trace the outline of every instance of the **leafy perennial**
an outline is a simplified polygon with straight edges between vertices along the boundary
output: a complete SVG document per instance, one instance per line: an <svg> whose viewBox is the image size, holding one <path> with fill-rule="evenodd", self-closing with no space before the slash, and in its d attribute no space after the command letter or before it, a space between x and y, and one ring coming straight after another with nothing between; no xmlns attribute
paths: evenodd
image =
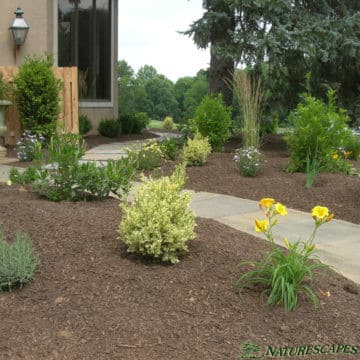
<svg viewBox="0 0 360 360"><path fill-rule="evenodd" d="M251 262L245 263L255 268L240 277L235 284L235 289L238 291L250 285L260 285L264 287L261 295L268 295L267 305L283 304L286 312L294 310L298 304L298 296L301 292L313 302L316 307L319 300L311 288L311 282L313 278L313 270L327 266L311 259L311 255L315 248L314 240L318 230L323 224L332 220L334 215L329 213L328 207L316 206L312 209L311 214L314 220L314 228L312 234L306 242L297 241L293 244L285 237L284 242L288 252L285 252L274 244L273 228L278 222L278 215L283 216L287 216L287 210L285 206L280 203L275 202L274 198L262 198L259 203L260 208L265 212L265 219L255 219L255 231L259 233L263 233L270 242L272 249L265 257L262 261L255 263Z"/></svg>

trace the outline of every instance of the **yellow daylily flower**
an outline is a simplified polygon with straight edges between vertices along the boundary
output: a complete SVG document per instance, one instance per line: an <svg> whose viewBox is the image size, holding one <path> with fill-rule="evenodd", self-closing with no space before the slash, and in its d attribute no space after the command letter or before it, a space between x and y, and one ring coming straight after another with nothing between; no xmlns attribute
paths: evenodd
<svg viewBox="0 0 360 360"><path fill-rule="evenodd" d="M289 249L290 247L290 243L287 238L284 238L284 242L285 246Z"/></svg>
<svg viewBox="0 0 360 360"><path fill-rule="evenodd" d="M334 217L334 214L332 213L329 215L328 215L325 221L327 222L331 221Z"/></svg>
<svg viewBox="0 0 360 360"><path fill-rule="evenodd" d="M309 253L313 251L315 248L315 244L311 244L311 245L306 247L306 251Z"/></svg>
<svg viewBox="0 0 360 360"><path fill-rule="evenodd" d="M275 214L278 214L282 216L286 216L287 214L287 210L285 206L280 203L276 203L275 206Z"/></svg>
<svg viewBox="0 0 360 360"><path fill-rule="evenodd" d="M334 153L336 154L333 154L332 156L334 160L338 159L339 155L338 157L338 154Z"/></svg>
<svg viewBox="0 0 360 360"><path fill-rule="evenodd" d="M268 220L261 220L255 219L255 231L258 232L265 232L268 228L269 224Z"/></svg>
<svg viewBox="0 0 360 360"><path fill-rule="evenodd" d="M259 202L260 209L262 209L264 207L267 209L269 209L275 202L276 201L272 198L262 198Z"/></svg>
<svg viewBox="0 0 360 360"><path fill-rule="evenodd" d="M312 209L311 213L312 217L316 220L322 220L327 217L329 216L329 211L327 207L317 206L316 206Z"/></svg>

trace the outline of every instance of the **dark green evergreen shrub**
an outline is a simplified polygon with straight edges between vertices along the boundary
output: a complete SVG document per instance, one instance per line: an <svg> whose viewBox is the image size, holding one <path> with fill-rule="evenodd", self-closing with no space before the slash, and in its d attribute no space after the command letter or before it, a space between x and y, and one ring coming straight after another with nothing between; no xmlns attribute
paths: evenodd
<svg viewBox="0 0 360 360"><path fill-rule="evenodd" d="M143 130L146 129L147 125L150 123L150 119L147 114L148 113L143 112L139 112L134 115L134 119L132 133L136 133L137 134L142 133Z"/></svg>
<svg viewBox="0 0 360 360"><path fill-rule="evenodd" d="M61 84L60 80L56 79L52 71L53 59L50 55L44 56L36 56L26 58L24 64L20 66L18 75L14 78L15 90L15 99L20 115L20 119L24 130L28 130L35 134L42 134L48 139L55 133L60 109L60 93Z"/></svg>
<svg viewBox="0 0 360 360"><path fill-rule="evenodd" d="M125 115L120 115L119 120L121 127L122 133L125 134L129 134L133 133L135 120L135 115L131 114L123 114Z"/></svg>
<svg viewBox="0 0 360 360"><path fill-rule="evenodd" d="M121 126L118 120L116 119L102 119L100 122L98 129L99 133L104 136L112 138L117 136L119 135L121 130Z"/></svg>

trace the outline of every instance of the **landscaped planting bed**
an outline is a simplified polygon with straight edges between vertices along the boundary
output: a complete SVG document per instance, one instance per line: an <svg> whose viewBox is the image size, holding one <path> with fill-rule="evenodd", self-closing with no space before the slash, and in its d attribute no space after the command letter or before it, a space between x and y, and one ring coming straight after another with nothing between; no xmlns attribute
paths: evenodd
<svg viewBox="0 0 360 360"><path fill-rule="evenodd" d="M301 298L298 309L285 315L282 305L265 309L257 288L245 289L240 297L231 289L236 279L245 269L238 268L240 261L261 259L263 250L269 249L266 242L210 220L197 219L196 238L189 242L189 253L180 258L180 264L164 265L149 262L134 255L127 254L125 246L119 240L117 231L121 216L118 200L112 199L102 201L53 203L43 199L21 187L9 187L0 184L0 222L7 238L12 240L15 230L22 230L28 233L40 258L40 265L33 281L23 288L0 294L0 359L145 359L165 359L234 359L241 358L243 344L249 342L257 344L264 351L268 345L279 346L295 346L340 344L358 346L360 342L360 296L357 286L336 273L318 272L312 287L320 299L320 307L315 312L307 299ZM280 186L283 180L278 169L279 182L274 182L275 174L266 180L271 173L268 164L260 177L244 180L235 171L229 180L227 173L223 173L224 183L239 178L233 185L233 194L257 199L258 195L248 189L241 193L245 180L264 195L274 196L289 204L291 185ZM192 188L197 186L195 173L211 166L214 176L209 173L209 180L222 170L231 168L231 154L212 154L206 167L188 169ZM300 357L311 359L350 359L345 354ZM332 195L322 191L322 203L334 209ZM280 153L274 159L275 167L279 168L286 160ZM320 175L314 188L314 194L324 184ZM210 183L206 190L221 189L220 184ZM330 188L333 176L325 175ZM338 212L337 216L346 215L347 208ZM267 159L272 155L278 152L265 152ZM299 179L298 189L305 185ZM259 179L266 185L261 189ZM320 200L311 199L311 204ZM349 178L341 175L343 181ZM358 209L354 204L353 213Z"/></svg>
<svg viewBox="0 0 360 360"><path fill-rule="evenodd" d="M226 144L224 153L211 153L206 164L202 166L188 167L186 171L189 179L185 187L198 191L205 191L224 194L258 201L261 197L271 197L291 208L301 210L306 212L314 206L320 204L329 208L335 215L335 219L341 219L360 224L360 213L359 209L360 197L360 178L339 173L323 173L316 178L312 188L308 189L305 187L306 179L306 173L296 173L290 174L284 171L285 166L289 163L290 158L284 141L281 136L268 136L262 140L262 170L254 177L241 176L233 158L236 149L240 147L241 139L233 139ZM169 173L173 167L173 163L167 163L163 168L163 173ZM360 161L353 161L354 165L360 173Z"/></svg>

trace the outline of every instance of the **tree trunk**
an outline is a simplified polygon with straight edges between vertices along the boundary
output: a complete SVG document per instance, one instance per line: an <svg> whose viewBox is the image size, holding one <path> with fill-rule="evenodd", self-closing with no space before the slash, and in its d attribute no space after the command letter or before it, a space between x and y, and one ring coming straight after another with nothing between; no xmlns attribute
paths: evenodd
<svg viewBox="0 0 360 360"><path fill-rule="evenodd" d="M211 94L216 94L221 93L223 97L224 104L227 106L231 106L233 102L233 88L228 84L229 80L231 82L233 77L234 71L234 62L231 58L222 56L217 54L212 44L210 51L211 53L210 65L209 80L209 89Z"/></svg>

